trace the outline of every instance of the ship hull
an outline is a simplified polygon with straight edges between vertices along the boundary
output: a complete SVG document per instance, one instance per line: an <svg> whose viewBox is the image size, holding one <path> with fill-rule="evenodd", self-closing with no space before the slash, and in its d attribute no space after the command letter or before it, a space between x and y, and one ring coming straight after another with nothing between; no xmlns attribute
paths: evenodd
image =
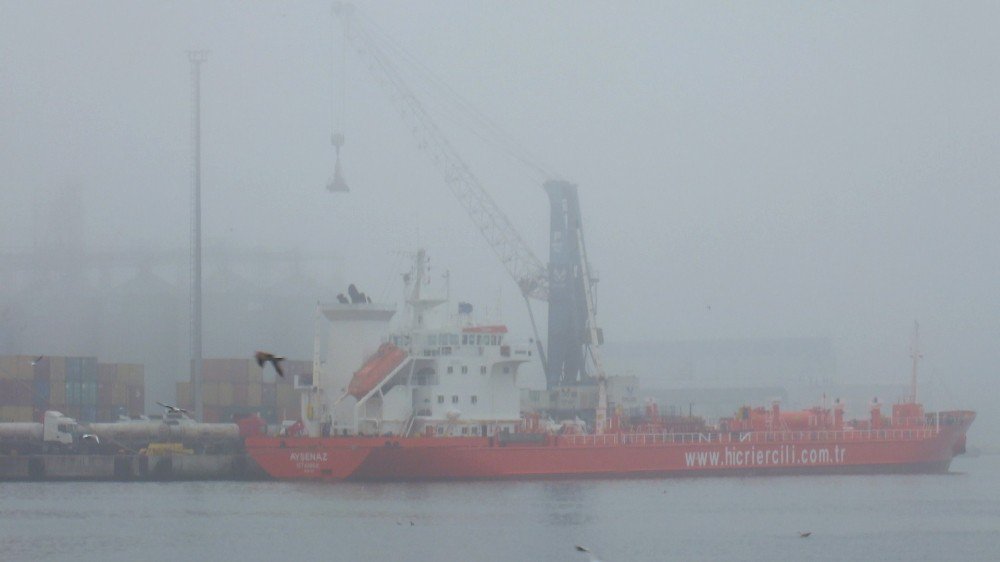
<svg viewBox="0 0 1000 562"><path fill-rule="evenodd" d="M339 481L492 480L528 478L731 476L802 474L893 473L925 473L946 472L954 455L959 452L973 415L960 424L937 428L831 432L763 432L645 435L632 434L547 436L533 443L516 443L477 437L437 438L431 437L409 438L343 437L337 438L255 438L247 441L247 451L273 478Z"/></svg>

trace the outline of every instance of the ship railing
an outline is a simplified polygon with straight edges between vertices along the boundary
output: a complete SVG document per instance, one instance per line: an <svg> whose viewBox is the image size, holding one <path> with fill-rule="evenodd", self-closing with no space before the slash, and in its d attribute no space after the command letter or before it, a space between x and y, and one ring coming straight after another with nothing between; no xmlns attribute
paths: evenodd
<svg viewBox="0 0 1000 562"><path fill-rule="evenodd" d="M931 439L940 432L937 428L925 428L849 430L801 431L766 432L738 432L672 433L615 433L596 435L563 435L559 438L562 443L570 445L593 446L634 446L670 444L752 444L798 442L888 441Z"/></svg>

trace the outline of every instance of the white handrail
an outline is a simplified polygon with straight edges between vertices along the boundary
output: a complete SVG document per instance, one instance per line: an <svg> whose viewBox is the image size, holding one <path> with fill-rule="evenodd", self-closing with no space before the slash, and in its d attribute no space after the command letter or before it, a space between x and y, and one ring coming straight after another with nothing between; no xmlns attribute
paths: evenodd
<svg viewBox="0 0 1000 562"><path fill-rule="evenodd" d="M663 444L682 444L731 443L736 442L753 444L782 442L795 440L813 442L823 442L903 440L915 440L931 438L939 433L939 429L926 427L921 429L912 428L898 429L822 431L776 432L716 432L694 433L614 433L598 435L563 435L558 437L562 442L574 445L598 445L605 446ZM747 434L747 437L734 439L734 435Z"/></svg>

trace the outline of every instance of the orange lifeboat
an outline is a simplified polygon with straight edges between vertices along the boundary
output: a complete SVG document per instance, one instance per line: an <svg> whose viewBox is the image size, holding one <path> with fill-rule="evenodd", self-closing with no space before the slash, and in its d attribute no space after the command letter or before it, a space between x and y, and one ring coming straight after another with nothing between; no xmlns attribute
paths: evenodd
<svg viewBox="0 0 1000 562"><path fill-rule="evenodd" d="M407 355L404 350L390 343L383 343L375 354L370 358L366 362L354 375L348 386L348 393L358 399L362 398L370 392L402 363Z"/></svg>

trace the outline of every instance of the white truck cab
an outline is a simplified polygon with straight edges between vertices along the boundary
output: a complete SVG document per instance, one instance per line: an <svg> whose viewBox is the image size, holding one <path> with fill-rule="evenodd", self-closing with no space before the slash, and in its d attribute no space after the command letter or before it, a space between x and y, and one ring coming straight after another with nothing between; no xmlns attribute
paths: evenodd
<svg viewBox="0 0 1000 562"><path fill-rule="evenodd" d="M74 445L74 438L80 431L79 425L77 421L57 411L51 410L45 412L43 424L43 441L47 444L57 444L69 446Z"/></svg>

